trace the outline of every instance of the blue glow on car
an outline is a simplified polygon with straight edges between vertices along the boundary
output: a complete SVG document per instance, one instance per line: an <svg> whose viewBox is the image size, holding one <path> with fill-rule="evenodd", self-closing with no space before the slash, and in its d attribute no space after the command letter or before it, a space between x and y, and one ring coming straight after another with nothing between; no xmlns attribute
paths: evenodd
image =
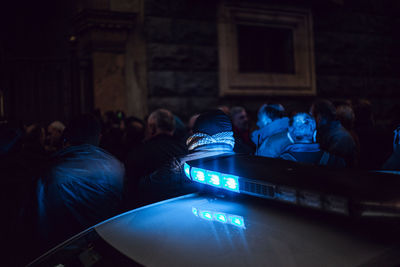
<svg viewBox="0 0 400 267"><path fill-rule="evenodd" d="M200 217L207 220L213 220L213 217L211 212L209 211L200 211Z"/></svg>
<svg viewBox="0 0 400 267"><path fill-rule="evenodd" d="M198 216L198 212L197 208L192 207L194 208L192 208L192 213L196 216Z"/></svg>
<svg viewBox="0 0 400 267"><path fill-rule="evenodd" d="M206 183L205 179L206 177L205 172L206 171L199 168L192 167L191 170L191 176L193 180L202 183Z"/></svg>
<svg viewBox="0 0 400 267"><path fill-rule="evenodd" d="M184 165L184 172L186 176L190 179L190 167L186 162Z"/></svg>
<svg viewBox="0 0 400 267"><path fill-rule="evenodd" d="M207 171L206 176L207 176L206 179L207 184L209 184L213 186L220 187L221 183L221 181L220 177L221 177L220 173L216 172Z"/></svg>
<svg viewBox="0 0 400 267"><path fill-rule="evenodd" d="M239 192L239 186L238 177L233 175L230 175L222 174L222 188L233 191Z"/></svg>
<svg viewBox="0 0 400 267"><path fill-rule="evenodd" d="M222 213L214 213L214 217L216 221L223 223L227 223L228 219L227 221L227 217L226 214Z"/></svg>
<svg viewBox="0 0 400 267"><path fill-rule="evenodd" d="M222 212L216 211L204 210L193 207L192 208L192 213L197 217L198 217L207 221L217 222L231 225L237 227L245 229L244 218L241 216L229 214Z"/></svg>
<svg viewBox="0 0 400 267"><path fill-rule="evenodd" d="M230 215L229 218L229 222L233 225L240 227L245 227L244 222L244 221L243 217L234 215Z"/></svg>

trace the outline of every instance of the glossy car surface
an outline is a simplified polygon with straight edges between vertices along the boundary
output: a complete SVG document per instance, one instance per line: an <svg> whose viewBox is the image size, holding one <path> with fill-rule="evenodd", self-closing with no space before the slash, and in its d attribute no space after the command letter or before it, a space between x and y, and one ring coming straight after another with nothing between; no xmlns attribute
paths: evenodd
<svg viewBox="0 0 400 267"><path fill-rule="evenodd" d="M153 266L357 266L361 265L374 266L392 266L400 264L399 233L398 221L391 221L356 219L342 215L328 214L318 211L278 203L268 200L247 198L239 195L235 197L221 197L208 194L195 193L136 209L104 222L71 239L35 261L32 266L110 266L130 266L134 265Z"/></svg>

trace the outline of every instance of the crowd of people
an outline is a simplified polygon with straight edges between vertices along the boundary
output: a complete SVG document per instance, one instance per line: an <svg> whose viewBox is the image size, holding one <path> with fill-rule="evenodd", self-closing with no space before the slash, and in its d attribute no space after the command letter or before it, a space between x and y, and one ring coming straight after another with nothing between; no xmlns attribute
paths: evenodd
<svg viewBox="0 0 400 267"><path fill-rule="evenodd" d="M329 100L321 99L314 101L309 110L287 113L280 103L263 104L258 111L255 129L244 107L220 107L193 115L186 124L175 114L166 109L155 109L144 121L134 117L126 117L122 111L107 112L103 115L85 114L74 118L65 125L59 121L52 122L45 128L36 123L19 128L9 122L0 123L0 166L2 174L2 202L8 218L2 222L5 237L13 251L22 240L28 255L25 260L29 260L77 233L122 211L183 194L196 191L196 186L185 179L181 168L185 161L216 155L239 153L294 161L302 164L323 165L332 168L358 168L368 170L379 170L400 171L400 128L396 128L394 139L375 125L371 104L363 100L355 106L346 103L336 106Z"/></svg>

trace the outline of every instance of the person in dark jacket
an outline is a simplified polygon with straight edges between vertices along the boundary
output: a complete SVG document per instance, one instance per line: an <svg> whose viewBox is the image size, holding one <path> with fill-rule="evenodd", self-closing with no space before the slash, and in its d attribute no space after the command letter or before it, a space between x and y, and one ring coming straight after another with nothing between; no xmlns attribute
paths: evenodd
<svg viewBox="0 0 400 267"><path fill-rule="evenodd" d="M234 134L232 130L232 124L228 116L220 110L211 110L213 111L206 112L202 114L197 118L193 127L193 134L188 138L186 142L188 149L188 154L181 158L182 165L186 161L213 156L229 154L233 154L234 152L235 141Z"/></svg>
<svg viewBox="0 0 400 267"><path fill-rule="evenodd" d="M238 153L252 154L255 150L256 146L252 141L250 137L249 124L249 119L246 110L242 107L237 106L230 109L230 116L232 123L235 140L235 144L234 151Z"/></svg>
<svg viewBox="0 0 400 267"><path fill-rule="evenodd" d="M286 132L288 127L288 123L289 121L288 117L284 116L284 109L282 105L278 104L265 104L259 109L258 114L258 118L257 125L259 129L252 132L251 137L252 141L257 145L256 155L257 155L258 149L272 136L279 133Z"/></svg>
<svg viewBox="0 0 400 267"><path fill-rule="evenodd" d="M96 118L90 115L82 115L72 120L65 130L65 148L52 156L48 167L38 181L36 190L37 204L37 220L38 234L37 238L41 253L91 226L92 226L121 212L124 171L123 165L113 156L104 150L98 147L101 127Z"/></svg>
<svg viewBox="0 0 400 267"><path fill-rule="evenodd" d="M286 147L285 151L278 158L299 162L317 165L324 165L334 167L345 167L345 163L344 160L329 153L321 149L318 143L316 143L316 122L311 116L305 113L299 113L290 118L287 136L290 140L292 144Z"/></svg>
<svg viewBox="0 0 400 267"><path fill-rule="evenodd" d="M173 114L169 111L165 109L157 109L151 113L147 120L146 139L143 144L131 151L128 155L126 162L127 175L126 180L126 196L128 203L128 208L130 208L154 202L180 194L179 190L179 186L181 178L174 173L171 167L177 159L187 153L185 145L174 136L175 128L175 119Z"/></svg>
<svg viewBox="0 0 400 267"><path fill-rule="evenodd" d="M346 166L351 167L355 166L357 162L357 157L356 159L357 151L356 145L351 135L341 124L339 120L337 120L335 107L330 101L323 99L315 101L312 105L310 112L315 118L317 125L317 142L320 144L321 148L334 155L344 158L346 162Z"/></svg>

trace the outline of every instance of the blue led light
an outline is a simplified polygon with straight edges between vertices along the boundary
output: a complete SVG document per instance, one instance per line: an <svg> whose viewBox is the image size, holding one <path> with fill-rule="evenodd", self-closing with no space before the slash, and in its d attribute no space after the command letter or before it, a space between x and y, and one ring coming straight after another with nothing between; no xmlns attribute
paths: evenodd
<svg viewBox="0 0 400 267"><path fill-rule="evenodd" d="M233 175L230 175L222 174L222 188L233 191L239 192L239 188L238 177Z"/></svg>
<svg viewBox="0 0 400 267"><path fill-rule="evenodd" d="M213 220L212 212L208 211L201 211L200 213L200 217L207 220Z"/></svg>
<svg viewBox="0 0 400 267"><path fill-rule="evenodd" d="M215 220L222 223L227 223L228 219L227 221L227 217L226 214L222 213L215 213L214 216Z"/></svg>
<svg viewBox="0 0 400 267"><path fill-rule="evenodd" d="M198 212L197 208L192 207L192 213L196 216L198 216Z"/></svg>
<svg viewBox="0 0 400 267"><path fill-rule="evenodd" d="M192 167L191 170L191 176L193 180L202 183L206 183L205 179L206 177L205 172L206 171L199 168L196 168Z"/></svg>
<svg viewBox="0 0 400 267"><path fill-rule="evenodd" d="M244 224L244 222L243 217L239 216L231 215L233 216L229 216L229 222L233 225L240 227L245 227Z"/></svg>
<svg viewBox="0 0 400 267"><path fill-rule="evenodd" d="M184 163L184 172L186 176L190 179L190 166L186 163Z"/></svg>
<svg viewBox="0 0 400 267"><path fill-rule="evenodd" d="M220 187L221 184L220 173L217 172L207 171L206 176L207 176L206 179L207 184L209 184L216 187Z"/></svg>

